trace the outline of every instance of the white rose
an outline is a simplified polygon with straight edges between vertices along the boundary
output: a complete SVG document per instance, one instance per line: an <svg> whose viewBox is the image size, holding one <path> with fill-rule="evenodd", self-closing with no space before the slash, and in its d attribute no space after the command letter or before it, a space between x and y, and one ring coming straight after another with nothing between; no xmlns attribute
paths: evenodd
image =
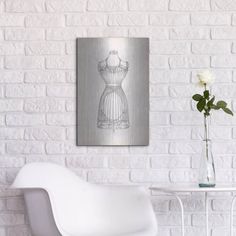
<svg viewBox="0 0 236 236"><path fill-rule="evenodd" d="M197 76L199 80L199 84L202 86L206 86L212 84L214 81L214 77L212 73L210 71L206 70L206 71L201 72L197 74Z"/></svg>

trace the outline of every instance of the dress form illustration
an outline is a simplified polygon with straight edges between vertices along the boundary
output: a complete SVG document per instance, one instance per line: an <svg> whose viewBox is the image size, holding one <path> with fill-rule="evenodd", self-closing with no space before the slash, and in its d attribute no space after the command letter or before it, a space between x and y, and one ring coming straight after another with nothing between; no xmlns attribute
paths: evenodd
<svg viewBox="0 0 236 236"><path fill-rule="evenodd" d="M98 70L105 83L105 88L101 96L99 104L97 122L97 127L103 129L111 129L114 131L117 129L125 129L129 128L129 119L128 102L125 94L122 88L122 82L127 74L129 65L127 61L121 60L119 56L117 51L110 51L108 56L105 60L98 62Z"/></svg>

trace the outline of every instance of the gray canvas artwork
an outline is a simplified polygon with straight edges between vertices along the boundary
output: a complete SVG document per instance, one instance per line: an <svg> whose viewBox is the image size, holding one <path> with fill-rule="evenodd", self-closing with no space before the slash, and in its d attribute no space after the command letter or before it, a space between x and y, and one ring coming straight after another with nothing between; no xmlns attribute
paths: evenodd
<svg viewBox="0 0 236 236"><path fill-rule="evenodd" d="M149 141L149 40L146 38L78 38L77 41L77 145L148 145Z"/></svg>

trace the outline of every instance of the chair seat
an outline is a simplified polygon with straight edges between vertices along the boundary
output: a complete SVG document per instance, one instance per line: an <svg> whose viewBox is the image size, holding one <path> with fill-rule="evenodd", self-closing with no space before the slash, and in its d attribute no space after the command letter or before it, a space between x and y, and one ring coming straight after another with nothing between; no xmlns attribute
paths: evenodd
<svg viewBox="0 0 236 236"><path fill-rule="evenodd" d="M82 235L84 236L157 236L157 235L156 231L151 231L147 229L148 230L144 230L133 232L127 233L129 232L122 234L112 234L114 235L110 234L104 235L105 234L100 235L96 234L92 235ZM81 234L78 233L74 234L68 234L66 233L61 236L81 236Z"/></svg>
<svg viewBox="0 0 236 236"><path fill-rule="evenodd" d="M122 235L123 236L157 236L156 231L144 230L141 231L133 232ZM120 235L113 235L116 236L122 236Z"/></svg>

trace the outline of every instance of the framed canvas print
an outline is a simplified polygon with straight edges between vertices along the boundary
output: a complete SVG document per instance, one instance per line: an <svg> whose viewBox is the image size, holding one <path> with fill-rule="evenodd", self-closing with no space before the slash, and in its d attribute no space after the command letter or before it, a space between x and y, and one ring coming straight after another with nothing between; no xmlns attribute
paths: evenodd
<svg viewBox="0 0 236 236"><path fill-rule="evenodd" d="M77 145L148 145L149 141L149 38L78 38L77 41L77 134Z"/></svg>

